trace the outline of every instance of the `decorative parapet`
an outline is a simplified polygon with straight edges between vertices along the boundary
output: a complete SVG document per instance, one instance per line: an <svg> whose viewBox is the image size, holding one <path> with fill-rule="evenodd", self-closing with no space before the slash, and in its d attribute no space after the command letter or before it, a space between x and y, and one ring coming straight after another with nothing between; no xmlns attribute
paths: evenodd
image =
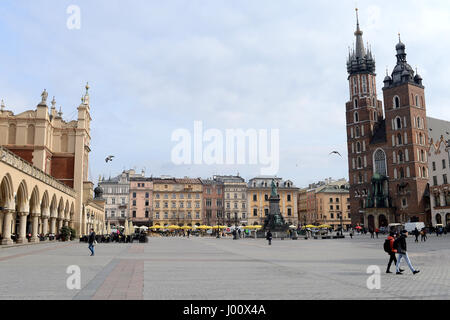
<svg viewBox="0 0 450 320"><path fill-rule="evenodd" d="M9 165L13 167L26 174L27 174L40 181L74 198L77 196L75 190L67 186L61 182L37 168L25 160L21 158L5 148L0 145L0 161Z"/></svg>

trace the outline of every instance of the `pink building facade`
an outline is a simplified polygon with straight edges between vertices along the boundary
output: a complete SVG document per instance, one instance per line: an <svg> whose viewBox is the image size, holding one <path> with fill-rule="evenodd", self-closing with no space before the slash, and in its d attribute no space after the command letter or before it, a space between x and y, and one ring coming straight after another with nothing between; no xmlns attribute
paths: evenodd
<svg viewBox="0 0 450 320"><path fill-rule="evenodd" d="M130 189L129 218L135 226L146 226L148 227L153 225L153 216L152 212L153 200L153 183L152 178L137 177L130 179Z"/></svg>

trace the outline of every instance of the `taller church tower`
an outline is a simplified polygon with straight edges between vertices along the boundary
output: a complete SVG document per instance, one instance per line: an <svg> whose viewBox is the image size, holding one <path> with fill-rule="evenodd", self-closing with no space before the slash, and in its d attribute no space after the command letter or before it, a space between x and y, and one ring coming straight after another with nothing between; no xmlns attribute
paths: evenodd
<svg viewBox="0 0 450 320"><path fill-rule="evenodd" d="M356 19L357 23L355 32L356 42L355 48L349 54L347 65L349 88L349 94L350 100L346 104L347 139L350 188L351 215L353 218L359 216L359 208L364 208L366 199L369 192L373 169L372 166L372 156L369 147L375 131L380 125L383 116L382 103L377 98L376 78L375 67L375 60L370 49L364 47L363 36L359 23L358 10L356 8Z"/></svg>

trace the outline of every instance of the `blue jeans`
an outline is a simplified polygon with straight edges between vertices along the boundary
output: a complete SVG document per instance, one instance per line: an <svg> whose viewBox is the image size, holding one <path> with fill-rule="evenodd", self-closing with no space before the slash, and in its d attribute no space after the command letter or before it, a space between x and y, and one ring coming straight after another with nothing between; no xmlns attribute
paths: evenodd
<svg viewBox="0 0 450 320"><path fill-rule="evenodd" d="M398 272L400 271L399 269L402 258L404 258L409 267L412 272L416 271L415 270L412 265L408 256L407 252L406 252L403 254L399 253L398 256L396 267L396 271Z"/></svg>
<svg viewBox="0 0 450 320"><path fill-rule="evenodd" d="M94 244L93 243L88 245L90 246L88 247L91 252L91 255L94 255Z"/></svg>

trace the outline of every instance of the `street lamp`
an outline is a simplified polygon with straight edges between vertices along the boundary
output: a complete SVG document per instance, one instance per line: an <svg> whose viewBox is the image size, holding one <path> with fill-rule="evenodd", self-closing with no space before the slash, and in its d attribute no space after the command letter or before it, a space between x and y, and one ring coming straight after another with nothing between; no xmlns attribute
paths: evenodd
<svg viewBox="0 0 450 320"><path fill-rule="evenodd" d="M220 239L220 232L219 223L220 225L219 221L220 215L219 217L219 212L217 212L217 234L216 238Z"/></svg>
<svg viewBox="0 0 450 320"><path fill-rule="evenodd" d="M338 212L339 218L340 218L340 222L341 236L343 236L343 216L342 212Z"/></svg>

